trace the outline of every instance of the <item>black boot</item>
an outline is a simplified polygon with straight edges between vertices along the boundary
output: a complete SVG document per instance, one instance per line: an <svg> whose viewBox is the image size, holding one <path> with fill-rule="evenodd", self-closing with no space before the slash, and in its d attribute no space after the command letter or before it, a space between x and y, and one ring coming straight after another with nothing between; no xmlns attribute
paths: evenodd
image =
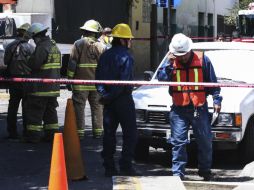
<svg viewBox="0 0 254 190"><path fill-rule="evenodd" d="M137 170L132 167L128 167L130 168L121 168L120 171L120 175L125 176L141 176L141 174L140 173L136 171Z"/></svg>
<svg viewBox="0 0 254 190"><path fill-rule="evenodd" d="M116 168L105 168L105 177L110 177L119 175L118 174L118 172Z"/></svg>
<svg viewBox="0 0 254 190"><path fill-rule="evenodd" d="M198 175L201 177L203 177L204 181L211 181L213 177L213 176L211 172L212 171L198 171Z"/></svg>

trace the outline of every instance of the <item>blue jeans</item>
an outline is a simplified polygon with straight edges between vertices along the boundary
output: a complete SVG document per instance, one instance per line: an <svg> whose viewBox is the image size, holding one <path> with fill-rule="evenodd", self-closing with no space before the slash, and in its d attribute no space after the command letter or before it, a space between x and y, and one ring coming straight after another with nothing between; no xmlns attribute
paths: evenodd
<svg viewBox="0 0 254 190"><path fill-rule="evenodd" d="M170 113L171 137L170 142L172 145L172 169L173 175L180 176L185 176L185 167L187 163L187 156L186 145L188 142L188 131L191 124L198 148L198 168L200 172L210 172L211 167L212 163L212 138L211 125L209 120L208 109L207 104L197 108L198 117L194 117L194 110L193 106L172 106L172 109Z"/></svg>

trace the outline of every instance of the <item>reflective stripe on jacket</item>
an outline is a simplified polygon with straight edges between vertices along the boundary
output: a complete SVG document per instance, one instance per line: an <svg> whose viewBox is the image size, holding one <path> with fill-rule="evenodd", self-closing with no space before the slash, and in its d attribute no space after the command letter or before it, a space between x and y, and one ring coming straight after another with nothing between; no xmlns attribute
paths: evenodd
<svg viewBox="0 0 254 190"><path fill-rule="evenodd" d="M37 45L35 51L32 55L29 61L29 65L32 69L32 77L37 78L42 78L59 79L60 77L61 59L61 54L59 49L56 45L56 43L47 36L42 38L40 42ZM35 83L31 84L31 89L29 89L30 94L36 96L55 97L60 95L60 85L56 83L46 84L48 83Z"/></svg>
<svg viewBox="0 0 254 190"><path fill-rule="evenodd" d="M173 66L174 67L172 79L173 82L203 82L203 72L202 68L203 62L203 53L201 52L195 52L191 63L187 68L185 68L179 63L177 59L175 59ZM176 86L172 87L173 91L172 92L173 103L178 106L184 106L188 105L192 102L194 106L201 106L205 103L206 99L206 96L205 91L203 86Z"/></svg>
<svg viewBox="0 0 254 190"><path fill-rule="evenodd" d="M100 55L104 52L104 48L102 45L98 40L93 37L85 37L75 42L71 53L67 72L68 78L74 79L93 80L95 79L95 72ZM93 85L73 85L73 90L75 91L79 91L96 90L95 86Z"/></svg>

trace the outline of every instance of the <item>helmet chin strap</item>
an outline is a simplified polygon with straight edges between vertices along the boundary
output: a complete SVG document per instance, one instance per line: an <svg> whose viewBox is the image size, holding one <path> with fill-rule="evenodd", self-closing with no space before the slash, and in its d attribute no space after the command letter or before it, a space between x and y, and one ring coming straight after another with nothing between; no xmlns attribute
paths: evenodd
<svg viewBox="0 0 254 190"><path fill-rule="evenodd" d="M128 43L128 39L121 38L120 41L122 46L129 48Z"/></svg>
<svg viewBox="0 0 254 190"><path fill-rule="evenodd" d="M129 50L131 45L130 43L130 39L125 38L121 38L120 41L122 46L127 47Z"/></svg>

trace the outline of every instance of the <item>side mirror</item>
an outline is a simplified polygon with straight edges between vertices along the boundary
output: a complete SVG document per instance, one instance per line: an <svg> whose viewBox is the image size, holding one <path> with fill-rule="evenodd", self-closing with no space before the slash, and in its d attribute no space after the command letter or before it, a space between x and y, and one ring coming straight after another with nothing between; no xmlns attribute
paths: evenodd
<svg viewBox="0 0 254 190"><path fill-rule="evenodd" d="M154 72L152 71L145 71L144 74L144 80L146 81L150 81L152 78L154 74Z"/></svg>

